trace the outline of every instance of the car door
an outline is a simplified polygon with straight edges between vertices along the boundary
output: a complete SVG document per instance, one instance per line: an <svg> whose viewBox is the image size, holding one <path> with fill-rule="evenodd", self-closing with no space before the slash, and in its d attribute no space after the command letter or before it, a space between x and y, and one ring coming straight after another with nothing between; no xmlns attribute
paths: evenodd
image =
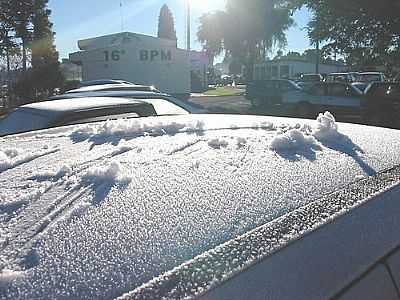
<svg viewBox="0 0 400 300"><path fill-rule="evenodd" d="M328 85L327 109L334 113L339 114L337 115L344 114L358 114L360 113L362 97L361 93L358 93L356 89L349 84L345 83L332 83Z"/></svg>
<svg viewBox="0 0 400 300"><path fill-rule="evenodd" d="M326 84L321 82L322 83L317 83L313 85L306 90L306 96L303 100L303 102L306 102L311 104L318 110L322 110L326 109L327 104L329 103L327 93L327 86Z"/></svg>

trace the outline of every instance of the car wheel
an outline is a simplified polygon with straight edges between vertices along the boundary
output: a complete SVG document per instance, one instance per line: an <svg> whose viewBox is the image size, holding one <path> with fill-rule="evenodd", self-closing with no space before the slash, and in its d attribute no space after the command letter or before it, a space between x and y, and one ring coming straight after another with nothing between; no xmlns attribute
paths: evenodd
<svg viewBox="0 0 400 300"><path fill-rule="evenodd" d="M306 103L301 103L297 106L296 111L296 117L306 118L310 118L314 117L312 109L310 105Z"/></svg>

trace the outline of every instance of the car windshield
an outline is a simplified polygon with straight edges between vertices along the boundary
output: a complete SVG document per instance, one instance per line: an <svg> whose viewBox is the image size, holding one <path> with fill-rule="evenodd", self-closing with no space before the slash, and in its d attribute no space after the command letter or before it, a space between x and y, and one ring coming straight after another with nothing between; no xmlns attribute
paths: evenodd
<svg viewBox="0 0 400 300"><path fill-rule="evenodd" d="M370 82L381 82L382 80L382 79L381 75L377 74L360 74L361 81Z"/></svg>
<svg viewBox="0 0 400 300"><path fill-rule="evenodd" d="M17 132L22 132L31 131L47 127L52 121L52 116L45 115L35 112L35 110L20 108L18 108L3 119L0 119L0 136L11 134Z"/></svg>
<svg viewBox="0 0 400 300"><path fill-rule="evenodd" d="M182 115L190 113L183 108L166 100L162 99L144 99L142 100L148 103L149 103L154 107L156 114L160 116L165 115Z"/></svg>

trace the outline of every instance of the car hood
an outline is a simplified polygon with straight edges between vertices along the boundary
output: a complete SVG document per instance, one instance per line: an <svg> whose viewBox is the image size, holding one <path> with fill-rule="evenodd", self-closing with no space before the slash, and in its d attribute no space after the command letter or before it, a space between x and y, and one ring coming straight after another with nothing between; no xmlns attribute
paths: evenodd
<svg viewBox="0 0 400 300"><path fill-rule="evenodd" d="M314 120L245 116L197 115L120 120L66 127L7 137L0 139L0 297L12 299L66 298L75 299L109 299L134 289L161 274L210 249L307 204L321 196L358 179L373 176L378 172L400 164L400 131L357 125L336 123L331 115L327 113Z"/></svg>

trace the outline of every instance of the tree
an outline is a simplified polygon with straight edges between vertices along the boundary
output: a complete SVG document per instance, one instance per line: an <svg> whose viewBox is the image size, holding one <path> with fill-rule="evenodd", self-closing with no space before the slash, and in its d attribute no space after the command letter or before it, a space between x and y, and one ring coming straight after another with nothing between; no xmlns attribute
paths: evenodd
<svg viewBox="0 0 400 300"><path fill-rule="evenodd" d="M15 1L10 1L10 14L11 21L14 27L15 37L21 40L22 51L23 71L27 71L27 57L28 45L32 40L32 28L31 23L33 12L34 0Z"/></svg>
<svg viewBox="0 0 400 300"><path fill-rule="evenodd" d="M174 21L173 16L171 11L168 6L164 4L161 9L160 11L158 27L158 37L161 38L173 40L177 41L176 30L175 32Z"/></svg>
<svg viewBox="0 0 400 300"><path fill-rule="evenodd" d="M197 34L198 40L203 44L203 50L205 50L209 58L210 65L213 65L215 57L221 54L224 50L223 45L224 34L226 30L225 25L226 16L225 12L221 11L216 11L202 15L199 20L200 24Z"/></svg>
<svg viewBox="0 0 400 300"><path fill-rule="evenodd" d="M221 53L221 49L225 51L225 55L230 58L239 60L242 64L246 66L246 79L252 80L254 62L259 59L265 60L267 50L275 44L282 46L286 44L286 37L284 31L292 25L293 21L290 16L293 7L291 2L283 0L251 0L247 1L237 0L227 0L226 10L222 13L215 14L210 17L203 16L201 20L201 24L198 36L206 51L212 49L214 53Z"/></svg>
<svg viewBox="0 0 400 300"><path fill-rule="evenodd" d="M23 101L32 100L40 96L46 97L53 92L54 88L59 87L63 80L61 73L59 69L58 54L54 45L54 33L52 30L52 25L49 19L51 12L48 8L48 0L12 0L6 1L0 0L0 54L6 57L7 65L7 69L10 71L12 64L16 65L14 69L19 69L22 67L22 72L17 80L15 87L15 93L23 99ZM18 65L22 59L22 64Z"/></svg>
<svg viewBox="0 0 400 300"><path fill-rule="evenodd" d="M52 30L52 24L49 19L51 12L47 7L48 3L48 0L36 0L34 3L34 10L32 18L33 30L33 41L30 47L32 51L32 61L31 61L35 86L36 90L45 95L51 94L54 89L62 84L63 78L59 66L59 56L54 45L54 33Z"/></svg>
<svg viewBox="0 0 400 300"><path fill-rule="evenodd" d="M289 51L286 55L285 57L287 58L294 59L301 59L302 55L298 52L294 51Z"/></svg>
<svg viewBox="0 0 400 300"><path fill-rule="evenodd" d="M326 43L323 50L343 54L348 62L362 66L371 62L391 64L396 63L396 59L400 50L400 14L398 13L400 9L400 2L396 0L364 1L362 0L300 0L299 5L305 5L313 11L313 17L309 25L309 36L313 42L320 41L325 41Z"/></svg>

